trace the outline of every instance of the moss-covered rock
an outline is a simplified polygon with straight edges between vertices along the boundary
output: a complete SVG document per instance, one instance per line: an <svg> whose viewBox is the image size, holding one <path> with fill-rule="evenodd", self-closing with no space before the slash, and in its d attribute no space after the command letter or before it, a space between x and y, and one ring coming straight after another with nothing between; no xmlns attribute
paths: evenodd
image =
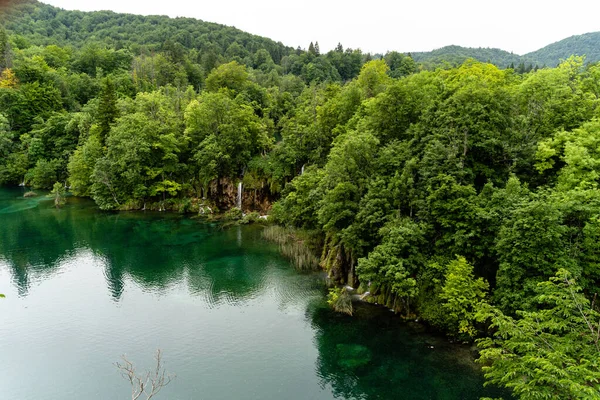
<svg viewBox="0 0 600 400"><path fill-rule="evenodd" d="M370 363L372 359L372 353L367 347L357 344L337 344L336 347L338 359L338 365L343 368L348 369L355 369L366 365Z"/></svg>

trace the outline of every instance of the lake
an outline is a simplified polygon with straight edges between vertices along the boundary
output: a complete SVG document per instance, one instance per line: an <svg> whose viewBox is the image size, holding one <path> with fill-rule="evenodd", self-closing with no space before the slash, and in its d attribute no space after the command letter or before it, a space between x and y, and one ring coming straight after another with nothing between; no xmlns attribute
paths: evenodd
<svg viewBox="0 0 600 400"><path fill-rule="evenodd" d="M423 332L421 326L404 323L390 311L373 305L360 305L354 317L338 314L327 308L325 277L322 273L299 273L278 252L277 246L262 240L259 226L238 226L226 228L177 214L99 211L90 200L70 197L65 208L55 209L52 201L42 196L28 199L23 198L24 188L0 188L0 292L7 296L0 300L0 394L5 399L131 399L129 382L123 379L114 364L124 355L142 372L153 367L153 355L158 348L162 351L165 370L177 376L155 399L477 399L481 396L498 396L492 389L484 389L482 374L474 365L469 347L450 344L441 336Z"/></svg>

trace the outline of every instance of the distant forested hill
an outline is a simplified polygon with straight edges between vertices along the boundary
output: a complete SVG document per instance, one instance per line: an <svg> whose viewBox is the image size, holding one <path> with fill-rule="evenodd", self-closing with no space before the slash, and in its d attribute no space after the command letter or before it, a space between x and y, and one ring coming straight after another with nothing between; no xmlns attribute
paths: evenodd
<svg viewBox="0 0 600 400"><path fill-rule="evenodd" d="M101 43L114 48L124 48L156 50L163 48L166 42L172 42L174 46L213 52L217 54L229 54L243 57L260 49L266 49L276 63L284 56L290 54L294 49L266 38L250 34L231 27L190 18L171 18L164 16L145 16L129 14L121 14L108 11L87 12L63 10L34 0L10 0L3 3L0 21L7 30L18 34L31 45L54 45L80 47L91 42Z"/></svg>
<svg viewBox="0 0 600 400"><path fill-rule="evenodd" d="M512 65L517 66L522 62L535 64L535 60L523 57L519 55L499 49L493 48L469 48L455 45L447 46L428 52L420 52L412 53L413 59L427 67L443 66L445 64L452 66L456 66L460 65L466 60L470 58L483 62L489 62L502 68L508 67Z"/></svg>
<svg viewBox="0 0 600 400"><path fill-rule="evenodd" d="M347 81L357 77L361 67L371 56L355 49L343 48L340 43L335 49L321 55L318 43L311 43L307 50L286 46L280 42L245 32L235 28L190 18L172 18L165 16L144 16L103 11L87 12L65 10L32 0L7 0L0 3L0 26L7 32L13 49L28 49L53 45L70 49L74 56L74 64L90 64L90 69L78 68L94 76L97 66L103 71L112 70L120 61L114 58L126 59L132 56L151 57L166 70L178 70L177 64L186 70L179 75L187 74L187 82L198 88L207 74L218 65L233 61L261 71L266 74L276 70L280 74L290 74L301 77L305 82ZM393 76L405 75L413 71L415 63L398 53L392 52L386 55ZM165 67L164 59L157 60L155 55L165 56L172 65Z"/></svg>
<svg viewBox="0 0 600 400"><path fill-rule="evenodd" d="M414 60L429 69L437 67L461 65L464 61L470 58L483 62L489 62L501 68L513 67L528 70L535 66L542 67L546 66L554 67L572 55L585 56L588 63L600 61L600 31L581 35L575 35L522 56L499 49L489 48L469 48L455 45L447 46L428 52L413 52L412 56Z"/></svg>
<svg viewBox="0 0 600 400"><path fill-rule="evenodd" d="M180 59L186 54L189 60L201 66L205 74L221 63L233 60L256 68L263 60L265 54L257 52L266 50L275 65L283 67L283 72L304 77L305 81L323 80L346 81L357 76L360 66L372 57L358 50L344 49L340 46L334 51L321 55L317 43L307 51L293 48L273 40L248 33L235 28L190 18L170 18L166 16L144 16L103 11L92 12L68 11L32 0L10 0L0 3L0 23L11 34L18 47L57 45L62 47L71 46L77 49L92 45L102 45L116 50L123 49L139 54L157 52L168 53ZM453 45L427 52L413 52L411 57L426 69L460 66L467 58L491 63L501 68L513 67L519 72L525 72L536 67L553 66L572 55L586 55L586 62L600 61L600 31L570 37L523 56L495 48L470 48ZM392 52L384 57L392 69L398 69L394 76L404 75L412 69L399 53ZM309 53L320 57L313 59Z"/></svg>
<svg viewBox="0 0 600 400"><path fill-rule="evenodd" d="M540 66L545 65L553 67L559 64L560 60L564 60L571 55L586 56L586 62L595 62L600 61L600 32L594 32L581 35L576 35L551 44L531 53L526 54L525 57L536 60Z"/></svg>

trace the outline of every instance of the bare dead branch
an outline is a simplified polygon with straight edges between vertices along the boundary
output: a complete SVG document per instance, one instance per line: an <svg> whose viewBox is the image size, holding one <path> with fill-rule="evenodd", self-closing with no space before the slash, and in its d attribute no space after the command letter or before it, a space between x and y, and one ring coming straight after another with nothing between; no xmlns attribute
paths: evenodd
<svg viewBox="0 0 600 400"><path fill-rule="evenodd" d="M162 364L162 353L159 348L154 357L156 361L155 368L142 375L138 375L132 362L127 359L125 355L121 357L124 362L116 362L115 365L120 371L123 378L130 382L131 390L131 400L138 400L143 394L146 400L150 400L172 381L175 376L167 373Z"/></svg>

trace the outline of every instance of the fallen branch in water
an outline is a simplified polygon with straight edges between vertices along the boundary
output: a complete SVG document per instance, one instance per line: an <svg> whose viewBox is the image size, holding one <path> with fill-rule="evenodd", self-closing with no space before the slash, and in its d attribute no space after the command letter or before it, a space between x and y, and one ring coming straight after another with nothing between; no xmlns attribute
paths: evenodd
<svg viewBox="0 0 600 400"><path fill-rule="evenodd" d="M132 390L132 400L136 400L140 398L140 396L145 395L146 400L150 399L160 392L161 389L169 384L175 376L167 373L162 364L162 354L160 349L158 349L155 356L156 366L154 370L149 371L142 375L138 375L132 362L127 359L125 355L122 356L123 363L119 362L115 362L115 366L120 370L123 377L130 382Z"/></svg>

